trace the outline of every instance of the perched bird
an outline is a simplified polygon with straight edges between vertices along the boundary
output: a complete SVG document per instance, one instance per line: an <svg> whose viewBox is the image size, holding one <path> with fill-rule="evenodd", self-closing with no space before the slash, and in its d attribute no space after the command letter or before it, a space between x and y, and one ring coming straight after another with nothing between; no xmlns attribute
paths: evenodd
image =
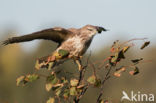
<svg viewBox="0 0 156 103"><path fill-rule="evenodd" d="M79 67L79 71L81 68L80 57L84 54L90 45L94 36L98 33L100 33L103 31L108 31L104 28L99 26L87 25L83 27L78 29L74 28L65 29L65 28L58 27L47 29L30 34L17 37L13 37L8 39L3 42L3 45L6 45L16 43L31 41L37 39L41 39L50 40L58 43L58 47L57 48L53 53L48 56L41 58L37 60L36 69L38 69L42 67L54 67L54 66L63 62L67 59L71 59L71 58L75 60ZM50 64L51 63L53 64Z"/></svg>

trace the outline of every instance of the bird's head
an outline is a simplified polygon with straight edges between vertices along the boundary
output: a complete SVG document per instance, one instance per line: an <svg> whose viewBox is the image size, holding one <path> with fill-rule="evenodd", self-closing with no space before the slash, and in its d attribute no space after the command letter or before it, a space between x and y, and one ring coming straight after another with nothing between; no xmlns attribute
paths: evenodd
<svg viewBox="0 0 156 103"><path fill-rule="evenodd" d="M85 32L83 33L91 34L89 35L93 36L99 33L102 33L102 31L108 31L108 30L104 28L99 26L87 25L83 27L82 26L81 31Z"/></svg>

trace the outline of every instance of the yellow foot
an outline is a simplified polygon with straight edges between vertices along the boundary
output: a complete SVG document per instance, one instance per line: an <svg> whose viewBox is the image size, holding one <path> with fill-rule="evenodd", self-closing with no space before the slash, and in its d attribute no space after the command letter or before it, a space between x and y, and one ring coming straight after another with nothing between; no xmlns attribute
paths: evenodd
<svg viewBox="0 0 156 103"><path fill-rule="evenodd" d="M76 60L76 62L78 66L79 71L83 70L82 69L82 65L80 60Z"/></svg>

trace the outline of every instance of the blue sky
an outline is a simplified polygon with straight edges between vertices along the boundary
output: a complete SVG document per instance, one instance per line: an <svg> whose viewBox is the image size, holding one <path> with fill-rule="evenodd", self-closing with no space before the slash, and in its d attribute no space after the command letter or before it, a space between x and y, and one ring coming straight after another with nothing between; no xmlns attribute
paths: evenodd
<svg viewBox="0 0 156 103"><path fill-rule="evenodd" d="M50 28L56 26L62 26L67 28L74 27L78 28L87 24L103 26L108 29L110 29L110 31L101 35L97 35L94 39L92 44L91 49L97 49L97 50L101 47L105 46L109 46L108 43L112 42L117 39L126 38L126 39L148 37L155 45L156 33L156 0L0 0L0 31L3 32L9 28L13 28L17 30L19 35L30 33L36 31L47 28ZM27 43L22 44L27 48L32 48L39 42L37 41L33 42ZM0 37L3 35L1 32Z"/></svg>

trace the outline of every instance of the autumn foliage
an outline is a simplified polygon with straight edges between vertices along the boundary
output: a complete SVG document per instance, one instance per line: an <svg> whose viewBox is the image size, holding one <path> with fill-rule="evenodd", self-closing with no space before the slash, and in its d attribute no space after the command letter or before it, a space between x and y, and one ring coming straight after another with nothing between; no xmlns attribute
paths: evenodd
<svg viewBox="0 0 156 103"><path fill-rule="evenodd" d="M122 72L128 71L131 76L136 75L139 73L139 69L138 64L142 63L149 62L149 60L144 60L143 57L137 58L127 58L125 54L133 47L136 45L132 42L138 40L143 41L143 45L138 49L142 50L150 44L150 42L145 38L133 39L122 43L118 40L114 42L110 49L110 55L107 56L107 58L103 58L103 60L97 61L90 60L91 54L86 58L85 57L85 62L82 66L82 70L78 71L79 73L78 77L73 76L73 77L68 78L65 76L58 76L61 71L58 71L57 68L53 69L45 68L50 72L46 75L39 74L36 72L40 70L41 69L36 70L34 74L28 74L24 76L20 76L16 81L17 86L25 86L25 85L33 82L41 78L46 78L45 88L47 92L54 92L55 96L49 98L46 103L69 103L73 102L75 103L79 103L81 99L84 95L90 86L91 87L99 88L100 92L98 96L97 94L97 98L96 103L108 103L108 100L104 100L102 97L104 90L103 92L105 82L112 76L118 77L122 76ZM85 72L87 68L92 68L92 75L86 77ZM98 70L102 70L103 69L105 70L106 74L101 77L100 77L96 71ZM120 61L129 61L129 65L126 65L122 62Z"/></svg>

